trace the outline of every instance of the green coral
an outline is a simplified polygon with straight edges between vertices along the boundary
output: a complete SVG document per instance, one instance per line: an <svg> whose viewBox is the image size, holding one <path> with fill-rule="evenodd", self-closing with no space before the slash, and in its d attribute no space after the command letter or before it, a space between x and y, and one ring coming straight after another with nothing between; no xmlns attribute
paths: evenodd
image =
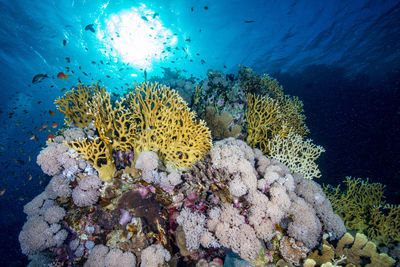
<svg viewBox="0 0 400 267"><path fill-rule="evenodd" d="M336 187L329 185L324 185L324 191L331 202L334 210L344 221L347 228L355 231L364 233L377 244L387 244L395 240L400 241L400 207L397 205L387 205L384 199L383 191L385 186L379 183L370 183L359 178L345 177L346 188L343 190L340 189L340 185Z"/></svg>

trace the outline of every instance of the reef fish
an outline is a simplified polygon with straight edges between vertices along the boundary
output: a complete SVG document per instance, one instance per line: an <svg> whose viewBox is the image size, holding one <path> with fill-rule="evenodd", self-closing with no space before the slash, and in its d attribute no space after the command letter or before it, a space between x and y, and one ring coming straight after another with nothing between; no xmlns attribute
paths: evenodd
<svg viewBox="0 0 400 267"><path fill-rule="evenodd" d="M94 24L88 24L87 26L86 24L85 30L88 31L88 30L94 33L95 33Z"/></svg>
<svg viewBox="0 0 400 267"><path fill-rule="evenodd" d="M32 82L33 83L38 83L42 81L44 79L49 77L45 74L37 74L33 77Z"/></svg>
<svg viewBox="0 0 400 267"><path fill-rule="evenodd" d="M62 72L60 72L57 74L57 78L65 80L67 80L69 76L72 76L70 75L66 75Z"/></svg>

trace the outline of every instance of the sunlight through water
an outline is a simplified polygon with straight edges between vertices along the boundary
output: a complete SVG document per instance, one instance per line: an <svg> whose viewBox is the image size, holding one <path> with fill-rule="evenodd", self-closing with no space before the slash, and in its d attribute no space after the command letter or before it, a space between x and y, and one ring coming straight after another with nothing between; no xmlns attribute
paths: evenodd
<svg viewBox="0 0 400 267"><path fill-rule="evenodd" d="M128 63L134 67L150 70L153 63L162 59L166 59L171 56L168 47L174 46L177 42L177 37L173 35L172 31L165 27L160 20L158 14L148 9L143 5L140 7L122 11L117 14L112 14L105 22L105 29L100 29L97 33L97 38L103 42L105 47L101 51L108 56L114 57L114 61L118 61L118 57L123 63Z"/></svg>

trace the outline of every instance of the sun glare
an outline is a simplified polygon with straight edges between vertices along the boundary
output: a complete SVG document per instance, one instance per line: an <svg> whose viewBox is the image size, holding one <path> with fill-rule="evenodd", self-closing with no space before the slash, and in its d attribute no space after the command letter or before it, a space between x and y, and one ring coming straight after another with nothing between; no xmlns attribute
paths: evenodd
<svg viewBox="0 0 400 267"><path fill-rule="evenodd" d="M170 54L168 47L174 46L177 42L177 37L168 29L163 26L159 18L158 14L141 6L141 7L123 11L118 14L111 15L106 21L106 29L97 31L97 37L104 42L106 48L103 52L111 56L120 58L124 63L128 63L134 67L146 69L151 69L152 63L159 60L168 58Z"/></svg>

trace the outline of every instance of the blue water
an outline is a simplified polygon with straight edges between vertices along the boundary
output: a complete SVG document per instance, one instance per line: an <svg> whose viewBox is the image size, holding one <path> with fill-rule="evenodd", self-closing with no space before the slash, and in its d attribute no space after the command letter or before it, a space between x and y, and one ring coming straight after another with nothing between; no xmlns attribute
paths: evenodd
<svg viewBox="0 0 400 267"><path fill-rule="evenodd" d="M164 68L177 69L187 77L205 78L208 68L236 74L239 64L248 66L258 73L268 73L279 80L287 93L299 96L304 103L308 126L315 143L325 146L326 151L320 159L320 166L323 176L320 181L337 184L347 175L366 178L389 185L386 190L389 202L399 204L400 174L400 40L400 1L240 1L234 0L202 1L99 1L95 0L49 1L0 0L0 75L1 87L0 120L3 126L0 130L0 190L6 189L0 200L0 245L0 266L24 266L28 261L20 252L17 236L26 218L21 208L44 188L49 178L44 175L36 164L36 156L44 145L47 135L56 131L51 124L63 125L63 114L50 115L49 111L55 111L54 99L62 95L62 88L70 88L80 81L87 84L100 79L111 92L120 93L124 84L143 80L145 69L148 76L161 75ZM114 15L133 8L140 8L145 21L155 19L173 34L171 38L175 38L167 57L145 61L145 67L127 63L110 45L110 37L99 38L98 31L106 31L107 20ZM32 79L37 74L47 74L48 78L33 84ZM72 76L66 80L56 78L59 71ZM84 28L92 23L94 32ZM48 124L47 128L39 131L43 124ZM38 138L30 140L33 134Z"/></svg>

